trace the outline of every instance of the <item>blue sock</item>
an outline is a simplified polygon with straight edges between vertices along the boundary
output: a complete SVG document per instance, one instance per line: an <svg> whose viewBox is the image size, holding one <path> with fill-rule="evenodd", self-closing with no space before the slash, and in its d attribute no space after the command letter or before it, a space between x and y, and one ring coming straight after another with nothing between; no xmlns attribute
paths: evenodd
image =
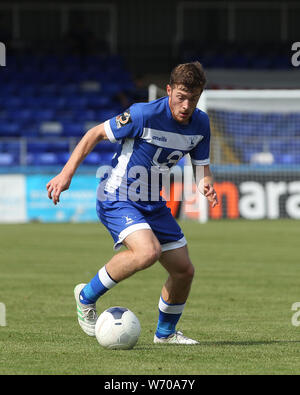
<svg viewBox="0 0 300 395"><path fill-rule="evenodd" d="M160 338L167 337L176 332L176 326L182 314L185 304L186 303L180 304L169 304L162 299L161 296L159 303L159 315L158 322L155 335Z"/></svg>
<svg viewBox="0 0 300 395"><path fill-rule="evenodd" d="M97 301L99 297L105 293L110 289L117 284L109 275L106 270L105 265L92 279L82 290L80 294L80 302L84 304L93 304Z"/></svg>

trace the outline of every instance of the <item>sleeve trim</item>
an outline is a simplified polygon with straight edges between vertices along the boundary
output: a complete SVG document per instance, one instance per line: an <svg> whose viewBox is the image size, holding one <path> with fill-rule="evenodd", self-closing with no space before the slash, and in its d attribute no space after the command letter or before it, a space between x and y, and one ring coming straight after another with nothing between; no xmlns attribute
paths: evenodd
<svg viewBox="0 0 300 395"><path fill-rule="evenodd" d="M194 165L201 166L205 165L209 165L210 163L210 158L209 158L202 160L196 160L191 158L191 163Z"/></svg>
<svg viewBox="0 0 300 395"><path fill-rule="evenodd" d="M118 142L117 141L114 135L110 125L110 121L108 120L104 122L104 128L107 136L110 141L110 142L114 143Z"/></svg>

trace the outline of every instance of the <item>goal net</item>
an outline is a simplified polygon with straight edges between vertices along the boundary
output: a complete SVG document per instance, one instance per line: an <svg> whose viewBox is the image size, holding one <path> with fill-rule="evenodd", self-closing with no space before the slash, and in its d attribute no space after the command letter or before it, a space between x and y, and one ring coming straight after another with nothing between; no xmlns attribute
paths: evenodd
<svg viewBox="0 0 300 395"><path fill-rule="evenodd" d="M300 219L300 90L205 90L199 100L198 107L209 114L211 129L211 167L215 181L214 185L219 197L219 205L212 209L198 196L192 210L189 203L189 210L185 209L186 202L180 205L180 211L175 215L186 218L198 218L201 222L205 222L209 219L235 218L258 219L270 219L287 218Z"/></svg>

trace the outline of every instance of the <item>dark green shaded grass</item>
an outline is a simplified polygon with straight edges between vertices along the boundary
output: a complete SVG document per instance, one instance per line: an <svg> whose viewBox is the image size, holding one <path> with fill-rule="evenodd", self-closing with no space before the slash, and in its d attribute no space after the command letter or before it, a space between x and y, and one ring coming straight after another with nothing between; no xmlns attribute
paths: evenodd
<svg viewBox="0 0 300 395"><path fill-rule="evenodd" d="M87 337L78 327L72 289L78 282L87 282L112 255L112 241L106 230L100 224L32 224L0 226L0 302L6 303L8 327L0 327L0 374L190 374L300 374L300 328L291 324L292 312L291 307L294 302L300 301L299 222L287 220L271 221L241 221L217 221L202 225L195 222L182 222L181 225L188 240L190 255L196 269L196 273L190 297L178 328L188 335L199 340L201 345L190 347L186 346L156 345L152 343L157 320L157 306L161 288L167 276L159 263L121 283L101 298L97 305L99 313L110 306L123 305L133 310L140 319L142 330L139 342L132 351L111 351L101 348L94 338Z"/></svg>

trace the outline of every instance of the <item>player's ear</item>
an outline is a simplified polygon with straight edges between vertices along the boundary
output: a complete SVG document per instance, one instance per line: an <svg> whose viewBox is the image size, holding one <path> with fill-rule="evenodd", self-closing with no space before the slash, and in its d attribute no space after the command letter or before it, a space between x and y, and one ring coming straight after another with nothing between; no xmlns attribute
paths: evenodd
<svg viewBox="0 0 300 395"><path fill-rule="evenodd" d="M166 89L167 93L169 97L171 96L172 88L169 84L167 84Z"/></svg>

